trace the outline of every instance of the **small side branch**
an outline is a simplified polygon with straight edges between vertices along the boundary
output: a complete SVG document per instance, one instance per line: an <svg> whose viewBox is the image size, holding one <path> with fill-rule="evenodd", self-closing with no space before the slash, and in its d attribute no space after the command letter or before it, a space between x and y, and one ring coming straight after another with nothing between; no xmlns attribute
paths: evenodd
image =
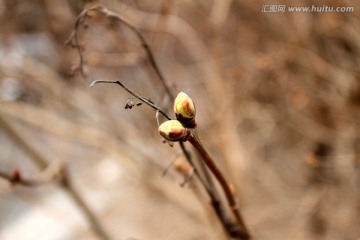
<svg viewBox="0 0 360 240"><path fill-rule="evenodd" d="M10 174L1 170L0 171L0 178L2 178L10 182L11 184L16 185L21 185L27 187L34 187L46 184L57 178L61 172L63 167L62 164L58 163L59 162L56 162L49 164L45 169L36 176L33 178L24 178L18 169L14 171Z"/></svg>
<svg viewBox="0 0 360 240"><path fill-rule="evenodd" d="M92 87L96 84L101 83L108 83L117 84L121 86L122 88L133 96L146 104L156 110L169 120L171 119L162 109L149 99L146 98L141 96L127 88L127 87L118 80L114 81L108 80L97 80L93 82L91 82L93 83L89 86Z"/></svg>

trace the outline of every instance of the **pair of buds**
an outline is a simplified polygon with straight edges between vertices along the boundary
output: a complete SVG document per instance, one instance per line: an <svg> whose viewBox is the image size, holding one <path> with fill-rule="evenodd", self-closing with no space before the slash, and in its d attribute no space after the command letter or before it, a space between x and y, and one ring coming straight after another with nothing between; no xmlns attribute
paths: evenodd
<svg viewBox="0 0 360 240"><path fill-rule="evenodd" d="M169 120L161 124L158 129L161 136L165 138L166 140L174 142L179 141L186 141L190 134L190 130L187 128L193 128L196 126L195 119L196 111L195 106L191 98L184 92L180 92L177 96L174 102L174 110L177 120Z"/></svg>

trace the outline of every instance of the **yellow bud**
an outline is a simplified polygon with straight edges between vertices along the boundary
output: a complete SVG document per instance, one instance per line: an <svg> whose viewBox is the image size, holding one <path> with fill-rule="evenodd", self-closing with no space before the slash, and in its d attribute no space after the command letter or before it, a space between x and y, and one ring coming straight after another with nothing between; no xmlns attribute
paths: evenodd
<svg viewBox="0 0 360 240"><path fill-rule="evenodd" d="M230 183L229 186L231 193L235 196L237 193L236 189L234 185Z"/></svg>
<svg viewBox="0 0 360 240"><path fill-rule="evenodd" d="M196 111L195 106L192 100L186 93L182 92L180 92L177 96L174 102L174 111L178 120L184 122L190 121L194 119L196 114Z"/></svg>
<svg viewBox="0 0 360 240"><path fill-rule="evenodd" d="M158 130L161 136L165 138L167 140L175 142L178 141L186 141L187 138L189 134L189 130L184 127L178 120L168 120L160 125Z"/></svg>

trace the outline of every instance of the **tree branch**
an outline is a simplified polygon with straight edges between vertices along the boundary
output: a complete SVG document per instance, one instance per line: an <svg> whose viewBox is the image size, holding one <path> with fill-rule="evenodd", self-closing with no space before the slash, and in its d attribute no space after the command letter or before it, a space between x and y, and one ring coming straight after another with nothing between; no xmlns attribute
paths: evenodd
<svg viewBox="0 0 360 240"><path fill-rule="evenodd" d="M215 163L202 143L198 135L196 127L195 129L190 129L190 134L188 140L194 147L199 153L202 157L204 161L219 182L224 192L229 204L230 208L234 215L241 229L238 233L240 238L246 240L251 238L248 230L239 211L236 200L228 182Z"/></svg>
<svg viewBox="0 0 360 240"><path fill-rule="evenodd" d="M89 206L85 202L78 191L74 187L71 182L67 173L64 167L60 174L61 179L60 184L61 188L66 191L86 217L86 218L90 224L92 229L99 239L106 240L110 239L108 235L101 225L99 220L91 210ZM29 154L34 163L41 169L45 169L48 165L47 161L43 155L30 145L26 139L22 137L20 133L2 116L0 114L0 125L14 141L17 145L23 149L27 154ZM0 177L4 177L12 182L28 186L39 185L34 182L24 179L22 179L20 174L17 176L5 174L3 173Z"/></svg>
<svg viewBox="0 0 360 240"><path fill-rule="evenodd" d="M15 170L10 174L0 170L0 178L2 178L10 182L11 184L16 185L21 185L27 187L34 187L42 185L50 182L56 178L61 172L63 167L62 164L58 163L59 162L56 162L49 164L45 169L36 176L33 178L23 178L19 170Z"/></svg>
<svg viewBox="0 0 360 240"><path fill-rule="evenodd" d="M132 95L136 98L143 102L154 109L158 111L166 118L169 120L171 120L171 118L159 107L153 102L151 100L144 97L143 97L127 88L127 87L118 80L114 81L108 80L96 80L91 83L90 87L92 87L96 84L101 83L109 83L116 84L120 85L123 89Z"/></svg>

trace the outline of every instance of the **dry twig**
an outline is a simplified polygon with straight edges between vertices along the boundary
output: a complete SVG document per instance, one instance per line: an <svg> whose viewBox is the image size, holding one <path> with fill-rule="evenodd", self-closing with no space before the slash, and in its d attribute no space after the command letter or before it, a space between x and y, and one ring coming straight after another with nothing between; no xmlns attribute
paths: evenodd
<svg viewBox="0 0 360 240"><path fill-rule="evenodd" d="M15 170L10 174L0 170L0 177L10 182L11 184L16 185L20 185L28 187L33 187L42 185L50 182L55 179L61 173L63 168L62 164L61 164L57 162L53 162L55 163L50 163L45 169L36 176L32 178L24 178L19 170Z"/></svg>

